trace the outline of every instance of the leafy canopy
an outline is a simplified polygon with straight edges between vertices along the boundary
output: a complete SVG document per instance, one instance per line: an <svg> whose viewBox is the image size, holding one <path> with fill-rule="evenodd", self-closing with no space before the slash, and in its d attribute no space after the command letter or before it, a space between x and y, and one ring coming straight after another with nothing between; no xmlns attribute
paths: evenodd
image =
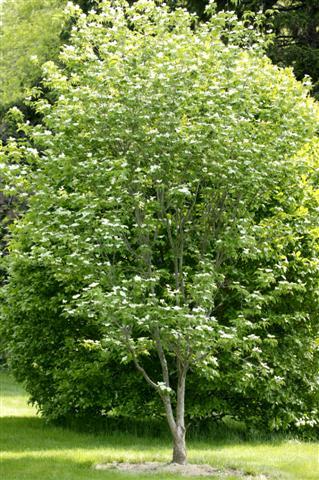
<svg viewBox="0 0 319 480"><path fill-rule="evenodd" d="M68 7L75 18L70 44L62 48L58 65L50 62L44 66L45 86L57 100L52 104L42 99L34 102L38 112L44 115L43 126L25 127L33 147L11 143L3 150L3 171L13 188L32 191L27 214L13 227L8 266L10 278L5 290L7 323L13 334L12 351L20 377L27 379L34 399L49 417L72 411L77 414L91 399L73 396L70 404L65 401L68 387L61 377L61 354L69 366L80 351L103 354L104 362L134 363L166 402L174 402L176 374L189 368L213 384L222 383L234 372L237 391L244 395L261 382L263 395L277 412L274 426L315 422L316 412L304 398L294 407L295 386L281 396L285 383L294 378L294 386L306 381L315 392L316 337L318 329L314 313L318 305L318 190L316 186L318 107L304 86L296 81L290 69L280 70L266 58L254 31L249 35L231 13L211 14L209 22L199 25L195 17L181 8L172 12L166 7L142 0L130 6L124 2L101 1L99 11L85 15L75 6ZM145 368L145 359L153 365L154 378ZM45 337L40 339L37 332L45 330Z"/></svg>

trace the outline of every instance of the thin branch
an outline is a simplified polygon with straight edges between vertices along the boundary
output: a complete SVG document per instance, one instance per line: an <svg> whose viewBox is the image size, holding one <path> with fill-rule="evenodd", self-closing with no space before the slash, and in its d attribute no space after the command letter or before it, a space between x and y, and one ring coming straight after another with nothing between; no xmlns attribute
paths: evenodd
<svg viewBox="0 0 319 480"><path fill-rule="evenodd" d="M173 256L175 282L176 289L179 293L180 289L179 274L177 254L176 250L176 246L173 239L170 223L168 218L166 216L165 218L169 242L172 250ZM179 303L179 296L176 297L177 303L178 305Z"/></svg>
<svg viewBox="0 0 319 480"><path fill-rule="evenodd" d="M130 349L130 351L133 357L133 361L137 369L143 376L148 384L158 391L158 386L149 376L146 372L144 368L140 365L136 357L135 353L133 349Z"/></svg>
<svg viewBox="0 0 319 480"><path fill-rule="evenodd" d="M166 357L162 345L160 337L160 332L157 326L154 332L154 336L156 343L157 350L161 365L162 369L163 379L165 383L166 387L170 388L169 372ZM163 401L169 426L173 435L175 435L176 429L176 423L172 407L171 398L168 393L164 393L159 390L159 393Z"/></svg>
<svg viewBox="0 0 319 480"><path fill-rule="evenodd" d="M193 210L197 202L198 197L199 193L200 185L201 187L201 182L199 181L197 185L195 193L194 198L188 210L187 215L186 214L183 218L183 225L188 221L189 221Z"/></svg>
<svg viewBox="0 0 319 480"><path fill-rule="evenodd" d="M162 369L163 377L163 379L167 387L170 388L169 372L166 358L162 345L160 335L159 327L157 326L154 331L154 337L156 342L156 346L161 365Z"/></svg>
<svg viewBox="0 0 319 480"><path fill-rule="evenodd" d="M175 435L176 431L176 424L171 403L170 395L167 393L163 393L160 389L158 384L153 381L139 362L137 358L134 350L130 344L129 339L130 341L130 336L128 332L127 328L123 327L122 330L125 337L126 342L128 349L131 354L136 368L143 376L146 381L151 387L155 389L160 396L164 405L166 415L167 419L172 435ZM168 367L167 369L167 376L168 374Z"/></svg>
<svg viewBox="0 0 319 480"><path fill-rule="evenodd" d="M305 7L304 6L303 4L299 4L301 5L287 6L288 7L282 6L275 6L271 8L274 10L274 11L284 13L293 11L297 11Z"/></svg>
<svg viewBox="0 0 319 480"><path fill-rule="evenodd" d="M125 234L124 235L122 238L125 244L128 249L128 250L133 256L138 257L138 255L137 255L135 250L132 247Z"/></svg>
<svg viewBox="0 0 319 480"><path fill-rule="evenodd" d="M130 343L130 336L127 328L123 326L122 331L123 333L125 338L127 347L132 356L134 364L137 369L143 376L147 383L156 390L158 391L158 386L149 376L145 370L140 364L137 358L135 351L132 347Z"/></svg>

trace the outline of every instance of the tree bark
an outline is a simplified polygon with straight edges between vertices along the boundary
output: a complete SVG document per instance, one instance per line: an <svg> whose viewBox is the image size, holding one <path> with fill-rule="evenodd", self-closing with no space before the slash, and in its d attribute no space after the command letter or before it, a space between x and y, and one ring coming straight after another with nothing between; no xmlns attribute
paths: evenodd
<svg viewBox="0 0 319 480"><path fill-rule="evenodd" d="M185 392L186 376L188 368L188 364L183 364L178 358L177 361L178 377L176 415L174 417L170 395L165 394L161 396L165 409L167 419L173 439L173 454L172 463L183 465L187 464L186 436L185 419ZM166 379L166 384L168 385L170 381L166 378L168 372L165 357L159 345L158 346L158 351L160 355L161 361L163 368L164 379ZM165 362L162 362L164 357Z"/></svg>
<svg viewBox="0 0 319 480"><path fill-rule="evenodd" d="M187 458L186 445L185 436L186 430L185 432L185 427L179 426L177 426L175 431L174 438L173 454L173 458L172 462L177 464L184 465L187 463Z"/></svg>
<svg viewBox="0 0 319 480"><path fill-rule="evenodd" d="M186 377L188 366L184 364L177 358L178 381L177 390L176 420L176 426L175 431L173 436L174 440L173 455L173 463L177 463L183 465L187 464L187 457L185 435L186 435L185 420L185 391Z"/></svg>
<svg viewBox="0 0 319 480"><path fill-rule="evenodd" d="M158 384L151 379L145 370L140 364L137 358L134 350L130 345L129 341L130 339L126 328L123 331L127 344L128 348L132 355L136 368L144 377L148 384L154 388L159 394L164 405L167 420L173 439L173 454L172 463L183 465L187 464L186 438L185 417L185 395L186 379L189 363L186 362L177 355L176 359L178 378L176 393L176 410L175 415L172 407L171 394L160 389ZM162 346L160 332L157 326L153 332L153 337L155 341L157 351L162 369L162 374L165 386L170 390L170 381L167 360Z"/></svg>

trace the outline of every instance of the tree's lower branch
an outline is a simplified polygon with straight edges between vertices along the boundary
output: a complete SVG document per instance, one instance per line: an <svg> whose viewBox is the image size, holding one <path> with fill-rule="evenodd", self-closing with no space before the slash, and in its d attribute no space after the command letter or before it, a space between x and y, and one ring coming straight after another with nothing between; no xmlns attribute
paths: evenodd
<svg viewBox="0 0 319 480"><path fill-rule="evenodd" d="M145 370L140 364L138 360L135 352L130 343L130 336L126 328L123 328L122 330L125 338L125 342L130 353L131 353L135 366L140 373L141 373L148 384L155 389L158 390L158 386L150 377Z"/></svg>
<svg viewBox="0 0 319 480"><path fill-rule="evenodd" d="M133 361L138 371L142 374L145 379L147 383L155 389L158 390L158 386L149 376L145 370L140 364L137 360L133 349L131 351L133 357Z"/></svg>
<svg viewBox="0 0 319 480"><path fill-rule="evenodd" d="M170 388L169 372L166 358L162 345L160 335L159 327L157 326L155 329L154 333L155 343L156 341L156 346L161 365L163 377L163 379L167 387Z"/></svg>

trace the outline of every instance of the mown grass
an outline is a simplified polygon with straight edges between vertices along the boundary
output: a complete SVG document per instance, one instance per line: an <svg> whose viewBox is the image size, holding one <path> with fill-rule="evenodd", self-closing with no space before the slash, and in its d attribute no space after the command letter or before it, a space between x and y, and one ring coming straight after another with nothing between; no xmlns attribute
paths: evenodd
<svg viewBox="0 0 319 480"><path fill-rule="evenodd" d="M1 393L0 443L1 451L0 478L6 480L117 480L142 478L146 480L154 479L159 480L181 478L174 475L165 474L155 475L138 475L92 470L95 463L119 461L141 462L146 461L169 461L171 454L170 441L162 438L155 438L151 436L143 437L116 431L96 435L80 433L48 425L36 415L35 409L27 405L27 397L23 389L15 383L9 374L0 373ZM189 460L193 463L207 463L217 467L234 467L247 472L268 474L270 479L297 480L319 480L319 445L315 443L306 443L290 440L281 440L265 442L234 442L228 438L217 440L211 436L202 441L189 441Z"/></svg>

